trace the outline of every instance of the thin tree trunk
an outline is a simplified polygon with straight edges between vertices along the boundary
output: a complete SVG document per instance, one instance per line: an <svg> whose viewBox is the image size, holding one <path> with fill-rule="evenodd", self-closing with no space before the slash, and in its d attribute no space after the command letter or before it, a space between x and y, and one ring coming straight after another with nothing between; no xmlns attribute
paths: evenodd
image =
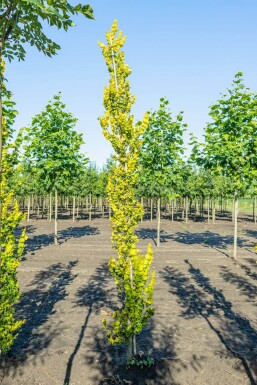
<svg viewBox="0 0 257 385"><path fill-rule="evenodd" d="M134 335L130 337L129 340L127 348L127 361L129 361L132 357L136 355L136 335Z"/></svg>
<svg viewBox="0 0 257 385"><path fill-rule="evenodd" d="M160 197L158 197L157 204L157 247L161 246L160 245L160 227L161 211L161 201Z"/></svg>
<svg viewBox="0 0 257 385"><path fill-rule="evenodd" d="M213 198L212 203L212 223L215 224L216 214L216 205L215 198Z"/></svg>
<svg viewBox="0 0 257 385"><path fill-rule="evenodd" d="M42 208L42 214L41 218L43 219L44 215L45 205L45 197L43 197Z"/></svg>
<svg viewBox="0 0 257 385"><path fill-rule="evenodd" d="M196 216L200 215L199 214L199 203L197 198L195 198L195 204Z"/></svg>
<svg viewBox="0 0 257 385"><path fill-rule="evenodd" d="M153 217L153 200L151 196L150 203L150 219L152 223Z"/></svg>
<svg viewBox="0 0 257 385"><path fill-rule="evenodd" d="M130 336L127 348L127 361L128 361L134 356L137 354L136 347L136 335L131 335L133 336ZM133 288L133 267L131 261L130 262L130 280L131 288Z"/></svg>
<svg viewBox="0 0 257 385"><path fill-rule="evenodd" d="M237 232L238 222L237 224L239 206L238 199L238 197L236 193L235 192L234 203L234 242L233 253L233 257L235 260L236 262L237 258Z"/></svg>
<svg viewBox="0 0 257 385"><path fill-rule="evenodd" d="M39 210L40 212L39 205L39 198L37 195L36 202L36 212L37 218L39 215Z"/></svg>
<svg viewBox="0 0 257 385"><path fill-rule="evenodd" d="M90 192L89 199L89 221L91 221L92 217L92 210L91 212L92 208L92 199L91 194Z"/></svg>
<svg viewBox="0 0 257 385"><path fill-rule="evenodd" d="M256 210L256 196L254 196L253 201L253 220L256 225L256 213L257 215Z"/></svg>
<svg viewBox="0 0 257 385"><path fill-rule="evenodd" d="M181 215L181 219L183 222L185 217L185 213L184 202L185 200L183 198L182 209Z"/></svg>
<svg viewBox="0 0 257 385"><path fill-rule="evenodd" d="M73 222L75 221L75 196L73 196L73 210L72 214Z"/></svg>
<svg viewBox="0 0 257 385"><path fill-rule="evenodd" d="M50 192L49 201L49 220L51 223L52 219L52 192Z"/></svg>
<svg viewBox="0 0 257 385"><path fill-rule="evenodd" d="M30 221L30 196L28 196L27 207L27 221Z"/></svg>
<svg viewBox="0 0 257 385"><path fill-rule="evenodd" d="M34 212L34 196L32 193L31 198L31 213L33 216Z"/></svg>
<svg viewBox="0 0 257 385"><path fill-rule="evenodd" d="M188 222L188 198L186 195L185 200L185 218L187 224Z"/></svg>
<svg viewBox="0 0 257 385"><path fill-rule="evenodd" d="M143 210L144 210L144 204L143 197L141 197L141 203ZM144 211L143 212L141 219L141 224L143 221Z"/></svg>
<svg viewBox="0 0 257 385"><path fill-rule="evenodd" d="M1 44L0 51L0 276L2 273L2 268L1 270L2 262L2 203L3 205L2 198L2 161L3 141L3 117L2 102L3 82L2 60L2 40L0 43Z"/></svg>
<svg viewBox="0 0 257 385"><path fill-rule="evenodd" d="M256 218L257 214L256 209L256 194L254 197L254 222L256 226Z"/></svg>
<svg viewBox="0 0 257 385"><path fill-rule="evenodd" d="M207 222L209 225L210 221L210 197L208 197L207 200Z"/></svg>
<svg viewBox="0 0 257 385"><path fill-rule="evenodd" d="M58 212L58 202L57 189L55 189L55 227L54 240L54 244L57 245L58 243L58 230L57 226Z"/></svg>
<svg viewBox="0 0 257 385"><path fill-rule="evenodd" d="M174 220L174 201L172 198L171 205L171 219L173 223Z"/></svg>

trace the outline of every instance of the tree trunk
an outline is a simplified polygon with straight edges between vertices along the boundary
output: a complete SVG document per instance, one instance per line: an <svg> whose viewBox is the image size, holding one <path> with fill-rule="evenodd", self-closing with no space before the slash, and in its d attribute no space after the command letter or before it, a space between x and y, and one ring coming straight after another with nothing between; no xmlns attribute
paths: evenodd
<svg viewBox="0 0 257 385"><path fill-rule="evenodd" d="M195 204L196 216L200 215L199 214L199 203L197 198L195 198Z"/></svg>
<svg viewBox="0 0 257 385"><path fill-rule="evenodd" d="M33 216L34 212L34 199L35 201L34 196L32 193L31 200L31 213Z"/></svg>
<svg viewBox="0 0 257 385"><path fill-rule="evenodd" d="M57 231L58 231L57 225L58 213L58 202L57 189L55 189L55 227L54 240L54 244L57 245L58 243L58 235Z"/></svg>
<svg viewBox="0 0 257 385"><path fill-rule="evenodd" d="M160 226L161 210L161 201L160 196L157 201L157 222L158 220L157 225L157 247L161 246L160 245Z"/></svg>
<svg viewBox="0 0 257 385"><path fill-rule="evenodd" d="M108 209L109 213L109 220L111 217L111 206L109 201L108 203L108 207L109 211Z"/></svg>
<svg viewBox="0 0 257 385"><path fill-rule="evenodd" d="M3 121L2 100L3 80L2 59L2 47L1 45L0 52L0 276L2 273L2 268L1 270L2 262L2 241L1 237L2 231L2 180L2 161L3 141Z"/></svg>
<svg viewBox="0 0 257 385"><path fill-rule="evenodd" d="M73 196L73 210L72 214L73 222L75 221L75 196Z"/></svg>
<svg viewBox="0 0 257 385"><path fill-rule="evenodd" d="M89 199L89 221L91 221L92 217L92 210L91 212L92 208L92 199L91 194L90 192Z"/></svg>
<svg viewBox="0 0 257 385"><path fill-rule="evenodd" d="M153 200L151 197L150 202L150 219L152 223L153 217Z"/></svg>
<svg viewBox="0 0 257 385"><path fill-rule="evenodd" d="M49 221L49 197L47 197L47 221Z"/></svg>
<svg viewBox="0 0 257 385"><path fill-rule="evenodd" d="M186 195L185 200L185 220L187 224L188 222L188 198Z"/></svg>
<svg viewBox="0 0 257 385"><path fill-rule="evenodd" d="M51 223L52 219L52 192L50 192L49 201L49 220Z"/></svg>
<svg viewBox="0 0 257 385"><path fill-rule="evenodd" d="M210 221L210 197L208 197L207 200L207 222L209 225Z"/></svg>
<svg viewBox="0 0 257 385"><path fill-rule="evenodd" d="M182 209L181 216L181 220L184 221L185 215L184 203L184 199L183 198Z"/></svg>
<svg viewBox="0 0 257 385"><path fill-rule="evenodd" d="M42 208L42 213L41 217L43 220L44 215L45 205L45 197L43 197Z"/></svg>
<svg viewBox="0 0 257 385"><path fill-rule="evenodd" d="M253 221L256 225L256 213L257 215L256 210L256 196L254 196L253 201Z"/></svg>
<svg viewBox="0 0 257 385"><path fill-rule="evenodd" d="M213 198L212 203L212 223L215 224L216 214L216 205L215 198Z"/></svg>
<svg viewBox="0 0 257 385"><path fill-rule="evenodd" d="M127 361L128 361L136 355L136 335L134 335L129 337L129 340L127 348Z"/></svg>
<svg viewBox="0 0 257 385"><path fill-rule="evenodd" d="M238 213L239 205L238 201L238 197L236 193L235 192L234 203L234 244L233 253L233 257L235 260L236 262L237 258L237 228L238 222L237 224Z"/></svg>
<svg viewBox="0 0 257 385"><path fill-rule="evenodd" d="M30 196L28 196L27 207L27 221L30 221Z"/></svg>
<svg viewBox="0 0 257 385"><path fill-rule="evenodd" d="M129 337L129 339L127 349L127 361L129 361L132 357L136 355L136 335L133 335ZM130 259L130 280L131 288L133 288L133 267Z"/></svg>
<svg viewBox="0 0 257 385"><path fill-rule="evenodd" d="M143 210L144 210L144 204L143 197L141 197L141 203ZM144 211L143 212L141 219L141 224L143 221Z"/></svg>
<svg viewBox="0 0 257 385"><path fill-rule="evenodd" d="M172 200L171 203L171 219L173 223L174 220L174 200Z"/></svg>

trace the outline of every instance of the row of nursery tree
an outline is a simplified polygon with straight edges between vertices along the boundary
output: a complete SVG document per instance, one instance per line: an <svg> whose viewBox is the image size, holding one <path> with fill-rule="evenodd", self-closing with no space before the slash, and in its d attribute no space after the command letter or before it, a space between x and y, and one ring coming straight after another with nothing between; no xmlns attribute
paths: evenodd
<svg viewBox="0 0 257 385"><path fill-rule="evenodd" d="M146 254L142 255L137 248L138 239L134 231L143 215L143 206L139 200L145 198L142 203L150 202L150 207L157 206L158 234L160 229L161 198L173 213L181 204L184 208L183 214L186 219L194 201L196 212L203 212L204 198L207 203L207 213L211 207L213 216L218 197L224 199L233 196L235 233L234 254L236 259L238 198L246 194L255 195L257 166L256 150L257 108L257 95L244 86L241 72L237 74L230 89L210 109L210 122L205 129L205 142L201 144L191 137L192 155L188 161L184 160L183 134L186 128L181 111L176 117L170 112L168 99L161 98L159 108L153 112L146 113L143 120L135 123L131 110L136 98L131 94L128 80L131 70L124 60L123 47L125 40L115 21L110 32L106 34L107 43L100 45L110 75L109 84L104 93L104 104L105 110L100 122L105 138L111 142L114 152L113 158L103 170L97 170L81 152L82 136L75 131L76 118L67 111L60 94L55 95L43 111L33 118L30 126L20 131L15 142L12 141L13 123L17 112L5 85L3 58L24 60L26 43L33 45L48 56L54 56L60 47L45 35L43 29L44 22L66 30L73 25L73 15L81 13L88 18L93 18L92 8L87 5L72 6L65 1L13 0L0 5L1 42L0 47L0 247L0 355L6 353L12 345L16 331L23 322L14 318L14 303L18 301L20 294L17 282L17 270L26 238L24 231L18 240L15 235L15 230L24 216L20 209L24 204L27 210L35 207L35 200L40 200L40 206L47 206L50 220L54 208L55 228L55 243L57 243L57 226L58 206L69 208L72 197L73 216L76 200L86 198L81 203L82 210L86 204L90 210L95 197L108 198L112 228L112 246L117 252L117 258L112 258L109 263L110 272L115 279L121 303L113 315L113 320L109 324L104 320L110 343L127 344L129 359L136 354L136 337L143 329L154 312L153 305L154 274L149 271L153 258L152 248L149 244Z"/></svg>
<svg viewBox="0 0 257 385"><path fill-rule="evenodd" d="M227 199L233 199L233 204L231 217L235 225L234 257L236 257L238 202L241 196L253 196L253 219L256 223L256 136L257 96L244 86L242 73L237 73L230 89L210 109L211 122L207 124L204 137L205 143L200 143L191 135L192 155L185 161L183 134L187 126L183 121L183 111L173 117L167 98L161 98L159 108L155 111L148 113L149 124L140 137L142 144L139 153L139 165L135 192L137 197L144 204L145 212L151 219L156 215L158 220L157 231L157 246L160 242L160 218L163 211L170 216L172 220L180 218L187 222L190 215L205 216L208 222L215 222L217 208L221 213L232 209ZM77 119L67 110L59 92L47 105L44 110L33 118L30 126L21 129L15 142L16 166L8 181L9 190L14 192L20 208L27 212L28 221L32 212L52 220L53 215L55 220L55 241L57 245L57 227L58 211L68 210L73 219L87 217L91 219L97 210L103 216L112 214L107 195L108 178L116 166L115 161L112 157L102 169L98 169L80 150L83 143L82 134L78 134L76 130ZM15 104L9 100L9 108L15 116ZM140 121L136 123L139 130L142 123Z"/></svg>

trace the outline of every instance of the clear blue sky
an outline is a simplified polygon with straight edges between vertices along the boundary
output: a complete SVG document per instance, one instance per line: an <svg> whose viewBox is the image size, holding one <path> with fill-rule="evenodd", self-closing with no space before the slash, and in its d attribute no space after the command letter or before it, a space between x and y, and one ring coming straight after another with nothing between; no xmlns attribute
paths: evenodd
<svg viewBox="0 0 257 385"><path fill-rule="evenodd" d="M9 64L6 73L19 113L16 123L17 129L30 123L32 117L41 111L54 94L61 91L68 110L78 118L77 130L83 133L86 144L83 148L89 158L101 166L111 152L111 147L103 137L97 118L102 114L103 86L108 83L108 73L97 41L105 41L105 31L109 30L114 19L118 19L119 27L127 36L125 47L126 61L134 71L130 77L132 92L136 95L137 99L134 111L136 118L140 119L146 110L157 109L160 97L165 96L169 99L174 115L182 109L189 131L201 138L205 124L208 120L208 108L230 85L236 72L243 71L245 82L253 91L257 91L257 0L164 0L160 1L146 0L91 0L87 2L93 7L96 20L92 21L80 17L76 18L76 27L70 29L67 33L53 29L49 30L50 36L63 47L58 55L51 59L45 57L33 48L28 48L25 62L13 62ZM188 133L184 137L187 142ZM74 4L80 1L70 1Z"/></svg>

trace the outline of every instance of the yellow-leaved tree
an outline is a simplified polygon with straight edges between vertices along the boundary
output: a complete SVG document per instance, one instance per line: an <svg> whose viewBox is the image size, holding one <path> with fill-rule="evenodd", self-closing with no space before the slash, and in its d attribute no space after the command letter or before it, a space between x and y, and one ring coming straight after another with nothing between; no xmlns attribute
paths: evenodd
<svg viewBox="0 0 257 385"><path fill-rule="evenodd" d="M23 321L15 319L14 312L14 304L19 300L20 294L17 278L17 270L24 247L26 237L24 229L18 240L15 235L15 230L24 216L20 211L17 202L8 186L8 180L13 171L15 160L15 146L10 141L12 132L13 123L17 113L14 108L15 104L11 99L11 94L7 91L5 86L2 83L2 103L3 107L1 115L2 127L2 151L0 181L0 196L1 212L0 243L0 356L8 352L17 334L17 329L22 325ZM1 71L1 77L3 77L4 67L4 62L0 63Z"/></svg>
<svg viewBox="0 0 257 385"><path fill-rule="evenodd" d="M148 124L148 117L146 113L141 124L134 124L134 117L131 113L132 106L135 102L135 98L130 92L130 85L127 78L130 74L131 70L124 60L124 53L121 49L124 44L126 38L118 28L117 20L114 20L110 33L106 33L107 44L99 43L110 75L109 84L104 90L104 103L105 111L100 121L105 138L110 141L114 150L114 165L109 177L107 189L108 196L112 210L111 222L113 246L119 256L110 260L109 265L110 271L116 282L121 300L121 306L113 313L113 321L107 326L105 318L103 321L108 330L109 343L127 344L128 360L136 354L136 335L141 332L154 312L153 305L154 271L150 277L149 270L153 260L152 247L149 243L146 255L142 256L136 246L138 239L134 232L143 214L143 207L137 200L135 194L136 183L138 178L139 150L142 144L141 137Z"/></svg>

